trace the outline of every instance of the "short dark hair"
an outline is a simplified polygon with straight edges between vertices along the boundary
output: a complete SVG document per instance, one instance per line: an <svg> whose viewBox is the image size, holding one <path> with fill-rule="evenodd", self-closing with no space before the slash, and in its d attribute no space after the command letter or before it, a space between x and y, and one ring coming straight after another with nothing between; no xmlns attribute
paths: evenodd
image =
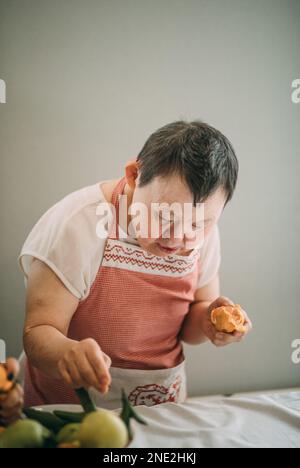
<svg viewBox="0 0 300 468"><path fill-rule="evenodd" d="M140 187L144 186L158 176L167 176L175 173L183 177L194 196L194 203L205 201L218 187L222 187L227 195L226 203L231 199L236 185L238 173L238 161L234 150L228 139L218 130L199 120L188 122L181 120L163 126L150 135L137 157L140 171Z"/></svg>

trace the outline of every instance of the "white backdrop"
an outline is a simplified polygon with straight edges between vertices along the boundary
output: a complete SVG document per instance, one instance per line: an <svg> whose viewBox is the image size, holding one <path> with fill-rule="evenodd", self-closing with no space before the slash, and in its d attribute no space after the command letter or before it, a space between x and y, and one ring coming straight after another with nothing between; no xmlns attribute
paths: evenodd
<svg viewBox="0 0 300 468"><path fill-rule="evenodd" d="M300 337L299 239L300 105L291 102L291 82L300 76L300 2L296 0L150 0L51 0L0 0L0 76L7 84L7 104L0 104L1 206L0 337L7 341L9 354L16 354L22 349L21 335L24 313L24 284L16 259L23 241L31 228L44 211L69 192L102 179L120 177L126 161L136 155L151 132L172 120L201 118L220 129L232 140L240 160L240 179L235 197L224 213L220 226L222 238L222 293L243 305L253 319L255 330L245 343L224 349L215 349L210 345L186 348L190 395L292 386L299 384L300 366L291 362L291 341Z"/></svg>

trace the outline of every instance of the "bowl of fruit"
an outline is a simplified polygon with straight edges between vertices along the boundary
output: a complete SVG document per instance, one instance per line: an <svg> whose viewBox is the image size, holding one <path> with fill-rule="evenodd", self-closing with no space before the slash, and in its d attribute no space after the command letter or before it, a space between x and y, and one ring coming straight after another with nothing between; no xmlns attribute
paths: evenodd
<svg viewBox="0 0 300 468"><path fill-rule="evenodd" d="M124 390L122 390L122 407L121 411L97 408L86 389L82 388L75 390L81 405L52 405L30 408L23 408L23 418L6 427L0 428L0 448L130 448L134 439L134 432L130 420L134 420L141 424L146 424L129 402ZM11 384L5 383L5 389L11 389Z"/></svg>

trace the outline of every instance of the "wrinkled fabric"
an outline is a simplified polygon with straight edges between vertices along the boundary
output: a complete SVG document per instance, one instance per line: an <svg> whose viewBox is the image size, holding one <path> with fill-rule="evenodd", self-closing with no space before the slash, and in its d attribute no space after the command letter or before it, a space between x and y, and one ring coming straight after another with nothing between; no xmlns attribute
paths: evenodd
<svg viewBox="0 0 300 468"><path fill-rule="evenodd" d="M133 420L133 427L135 431L135 437L130 447L157 448L300 448L300 390L290 392L282 392L271 394L254 394L225 397L191 398L181 404L167 403L152 407L144 407L140 406L136 408L140 415L148 422L148 426L141 426Z"/></svg>

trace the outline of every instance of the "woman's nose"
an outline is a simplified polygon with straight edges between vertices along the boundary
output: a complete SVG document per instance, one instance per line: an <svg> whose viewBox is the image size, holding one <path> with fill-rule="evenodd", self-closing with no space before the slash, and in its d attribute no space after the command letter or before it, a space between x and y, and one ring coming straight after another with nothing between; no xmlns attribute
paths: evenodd
<svg viewBox="0 0 300 468"><path fill-rule="evenodd" d="M171 222L168 226L163 227L162 232L162 237L169 239L171 241L175 240L176 238L176 245L178 245L178 241L183 241L184 237L184 234L182 229L181 226L177 225L173 225L175 224Z"/></svg>

